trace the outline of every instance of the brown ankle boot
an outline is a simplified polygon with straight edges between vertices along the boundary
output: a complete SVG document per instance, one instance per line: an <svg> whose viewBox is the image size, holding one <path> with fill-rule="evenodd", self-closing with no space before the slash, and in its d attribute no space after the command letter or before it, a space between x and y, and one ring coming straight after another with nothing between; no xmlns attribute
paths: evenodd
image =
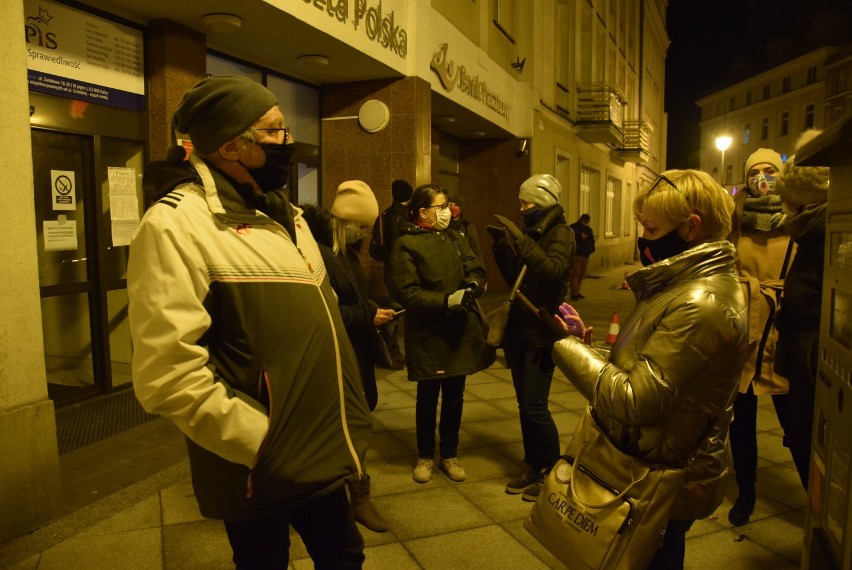
<svg viewBox="0 0 852 570"><path fill-rule="evenodd" d="M350 496L350 503L354 516L355 520L374 532L384 532L388 531L387 523L379 513L375 509L370 499L370 476L366 474L363 478L356 480L347 480L347 484Z"/></svg>

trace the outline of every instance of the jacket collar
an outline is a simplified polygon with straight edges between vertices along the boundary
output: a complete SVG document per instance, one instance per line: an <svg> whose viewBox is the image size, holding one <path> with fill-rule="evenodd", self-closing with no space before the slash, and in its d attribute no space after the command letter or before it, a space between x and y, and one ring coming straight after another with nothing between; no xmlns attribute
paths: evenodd
<svg viewBox="0 0 852 570"><path fill-rule="evenodd" d="M204 192L205 199L212 214L225 223L245 223L262 224L275 223L270 217L257 209L254 204L249 205L243 196L234 186L234 182L217 171L210 168L205 161L193 153L189 155L190 163L200 177ZM294 218L301 216L302 210L292 205Z"/></svg>
<svg viewBox="0 0 852 570"><path fill-rule="evenodd" d="M637 300L641 301L662 290L682 282L727 272L734 274L735 252L734 246L728 240L718 240L699 244L678 255L660 261L645 267L628 276L627 280Z"/></svg>
<svg viewBox="0 0 852 570"><path fill-rule="evenodd" d="M523 231L533 239L538 240L550 229L556 225L565 223L563 207L559 204L555 204L544 210L543 216L535 223L531 226L525 227Z"/></svg>

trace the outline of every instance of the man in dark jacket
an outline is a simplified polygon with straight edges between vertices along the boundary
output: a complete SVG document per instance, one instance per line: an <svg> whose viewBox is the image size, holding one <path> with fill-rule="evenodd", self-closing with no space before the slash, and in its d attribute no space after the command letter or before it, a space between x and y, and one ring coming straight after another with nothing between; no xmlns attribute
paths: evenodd
<svg viewBox="0 0 852 570"><path fill-rule="evenodd" d="M385 284L389 291L391 290L388 274L391 248L394 241L401 234L401 226L406 223L407 215L407 208L413 193L413 187L405 180L397 179L392 182L392 193L393 201L391 205L383 211L376 221L373 228L373 235L370 243L369 252L372 258L383 263L385 271ZM403 317L400 316L379 329L386 341L391 355L395 363L394 368L402 370L405 366L405 355L400 351L398 336L399 326ZM402 306L391 295L388 300L389 306L395 310L401 310Z"/></svg>
<svg viewBox="0 0 852 570"><path fill-rule="evenodd" d="M569 281L569 291L571 300L576 300L584 298L580 291L582 282L586 274L590 255L595 251L595 239L593 231L589 224L591 218L589 214L585 213L575 222L569 226L573 230L576 243L576 252L573 259Z"/></svg>
<svg viewBox="0 0 852 570"><path fill-rule="evenodd" d="M449 228L455 231L465 239L473 252L482 263L482 257L478 235L477 231L473 225L462 213L461 202L460 198L451 198L449 205L451 216Z"/></svg>
<svg viewBox="0 0 852 570"><path fill-rule="evenodd" d="M488 226L489 233L495 238L493 249L501 274L511 287L525 265L527 270L519 291L536 307L544 307L551 315L564 299L567 290L566 281L575 247L573 232L566 223L562 206L557 203L562 190L560 183L552 175L541 174L530 177L522 184L519 193L520 209L524 224L523 231L503 216L494 216L503 226ZM549 343L536 313L517 300L511 308L503 346L508 367L511 371L518 402L524 449L524 472L507 483L506 492L510 494L523 494L523 500L535 501L546 471L560 454L558 431L547 406L554 369Z"/></svg>
<svg viewBox="0 0 852 570"><path fill-rule="evenodd" d="M369 252L372 258L387 265L389 258L391 247L394 241L400 234L400 224L407 218L407 208L413 192L412 186L404 180L393 180L392 185L392 193L393 201L391 205L381 213L374 226L372 240L370 244Z"/></svg>
<svg viewBox="0 0 852 570"><path fill-rule="evenodd" d="M129 317L134 350L132 366L134 390L145 410L169 418L186 435L194 491L201 514L223 520L237 568L286 568L289 562L289 525L299 533L317 567L360 569L364 560L362 538L354 522L343 484L348 477L364 475L363 461L372 428L356 361L317 245L299 211L290 204L285 188L292 140L273 94L261 85L245 77L215 76L203 80L186 93L173 118L176 131L189 134L195 147L187 162L176 160L152 164L146 172L160 182L159 200L147 211L133 239L128 268Z"/></svg>

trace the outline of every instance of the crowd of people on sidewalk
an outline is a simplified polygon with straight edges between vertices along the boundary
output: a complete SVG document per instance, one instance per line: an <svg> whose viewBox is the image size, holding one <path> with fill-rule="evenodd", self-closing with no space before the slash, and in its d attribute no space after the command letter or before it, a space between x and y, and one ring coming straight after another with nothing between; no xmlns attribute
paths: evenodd
<svg viewBox="0 0 852 570"><path fill-rule="evenodd" d="M462 200L435 182L416 186L398 179L391 186L393 203L381 213L374 191L362 180L341 181L329 207L292 203L287 188L294 142L274 95L256 81L234 76L212 76L187 91L174 116L174 130L191 136L193 153L176 152L146 168L145 187L151 203L132 241L128 275L134 389L145 410L170 418L187 437L194 492L203 516L223 520L238 569L285 567L289 560L289 525L297 531L317 568L361 568L365 543L356 522L375 532L387 532L388 524L372 503L367 459L372 429L371 414L381 398L375 371L379 349L416 384L414 482L428 484L436 467L455 483L468 477L458 452L466 378L494 364L496 347L488 344L489 320L478 301L488 284L478 232L462 213ZM535 174L519 185L517 222L498 214L486 229L500 276L514 294L500 345L515 388L523 445L520 472L506 482L505 492L535 503L560 451L559 434L547 403L557 366L588 401L594 422L620 451L647 463L684 471L683 482L672 504L661 545L649 545L650 568L683 568L686 531L720 506L730 470L726 462L729 429L738 497L728 516L733 525L747 524L756 503L756 396L770 393L803 485L807 483L819 317L828 169L797 166L771 149L758 149L745 164L746 187L734 197L700 170L667 170L637 196L632 208L641 230L638 247L643 267L627 278L637 302L610 351L594 348L579 309L565 301L578 301L596 240L589 213L568 224L562 184L551 174ZM362 265L366 253L383 265L384 291L372 286Z"/></svg>

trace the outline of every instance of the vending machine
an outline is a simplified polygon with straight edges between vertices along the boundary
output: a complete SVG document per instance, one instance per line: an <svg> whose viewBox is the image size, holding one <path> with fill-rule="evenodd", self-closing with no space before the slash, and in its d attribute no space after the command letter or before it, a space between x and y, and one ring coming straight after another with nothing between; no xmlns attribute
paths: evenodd
<svg viewBox="0 0 852 570"><path fill-rule="evenodd" d="M847 117L844 121L834 124L799 150L795 158L797 166L830 166L830 179L827 207L825 249L817 379L815 389L814 424L802 563L803 569L852 569L852 503L849 498L852 487L852 347L852 117Z"/></svg>

